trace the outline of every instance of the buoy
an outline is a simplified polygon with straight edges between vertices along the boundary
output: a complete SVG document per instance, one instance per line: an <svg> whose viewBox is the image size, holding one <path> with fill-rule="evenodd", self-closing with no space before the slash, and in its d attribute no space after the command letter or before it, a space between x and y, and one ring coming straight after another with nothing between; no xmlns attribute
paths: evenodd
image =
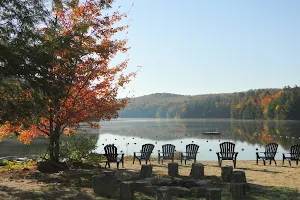
<svg viewBox="0 0 300 200"><path fill-rule="evenodd" d="M207 141L208 143L208 140Z"/></svg>
<svg viewBox="0 0 300 200"><path fill-rule="evenodd" d="M212 151L212 149L209 149L209 151Z"/></svg>
<svg viewBox="0 0 300 200"><path fill-rule="evenodd" d="M134 144L136 144L135 142Z"/></svg>
<svg viewBox="0 0 300 200"><path fill-rule="evenodd" d="M244 151L243 147L242 150L243 151Z"/></svg>
<svg viewBox="0 0 300 200"><path fill-rule="evenodd" d="M136 138L131 138L134 139Z"/></svg>
<svg viewBox="0 0 300 200"><path fill-rule="evenodd" d="M128 145L130 144L128 143L127 143Z"/></svg>
<svg viewBox="0 0 300 200"><path fill-rule="evenodd" d="M103 143L102 145L104 145Z"/></svg>
<svg viewBox="0 0 300 200"><path fill-rule="evenodd" d="M194 143L194 141L191 142Z"/></svg>
<svg viewBox="0 0 300 200"><path fill-rule="evenodd" d="M182 141L181 142L182 144Z"/></svg>
<svg viewBox="0 0 300 200"><path fill-rule="evenodd" d="M117 140L116 138L115 140Z"/></svg>
<svg viewBox="0 0 300 200"><path fill-rule="evenodd" d="M154 143L157 144L157 142Z"/></svg>
<svg viewBox="0 0 300 200"><path fill-rule="evenodd" d="M256 148L256 151L258 151L258 148Z"/></svg>

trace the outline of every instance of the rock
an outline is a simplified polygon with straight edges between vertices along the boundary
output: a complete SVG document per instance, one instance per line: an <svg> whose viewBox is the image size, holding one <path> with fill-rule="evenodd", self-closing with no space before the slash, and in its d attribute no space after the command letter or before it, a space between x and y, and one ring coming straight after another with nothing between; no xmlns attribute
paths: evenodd
<svg viewBox="0 0 300 200"><path fill-rule="evenodd" d="M177 181L173 180L172 185L175 186L173 185L178 186L185 187L187 188L196 187L199 185L195 182L198 180L191 179L187 179L185 180L181 180Z"/></svg>
<svg viewBox="0 0 300 200"><path fill-rule="evenodd" d="M119 179L123 181L129 181L134 180L139 178L140 174L140 172L136 170L134 170L120 169L116 171L116 175L118 178Z"/></svg>
<svg viewBox="0 0 300 200"><path fill-rule="evenodd" d="M142 165L141 168L140 174L140 178L148 178L152 176L152 173L153 165Z"/></svg>
<svg viewBox="0 0 300 200"><path fill-rule="evenodd" d="M206 188L212 185L211 181L207 180L200 180L194 183L199 187L205 187Z"/></svg>
<svg viewBox="0 0 300 200"><path fill-rule="evenodd" d="M197 198L205 198L206 196L206 188L204 187L194 187L190 189L192 197Z"/></svg>
<svg viewBox="0 0 300 200"><path fill-rule="evenodd" d="M101 175L97 175L93 176L93 187L94 191L96 194L110 198L118 197L118 191L120 187L120 184L119 184L115 175L115 171L104 171Z"/></svg>
<svg viewBox="0 0 300 200"><path fill-rule="evenodd" d="M232 182L235 183L241 183L241 190L243 194L244 197L246 194L246 184L247 184L245 172L244 171L236 170L238 171L234 171L232 177Z"/></svg>
<svg viewBox="0 0 300 200"><path fill-rule="evenodd" d="M232 200L242 200L245 195L245 183L231 183L230 188L232 196Z"/></svg>
<svg viewBox="0 0 300 200"><path fill-rule="evenodd" d="M157 192L157 198L155 199L160 200L172 200L172 194L168 187L162 187L158 189Z"/></svg>
<svg viewBox="0 0 300 200"><path fill-rule="evenodd" d="M134 198L134 185L133 181L125 181L120 184L120 199L123 200L133 200Z"/></svg>
<svg viewBox="0 0 300 200"><path fill-rule="evenodd" d="M222 166L221 169L221 173L222 181L226 182L230 182L232 179L233 167L231 166Z"/></svg>
<svg viewBox="0 0 300 200"><path fill-rule="evenodd" d="M66 170L67 168L66 164L64 163L56 163L49 161L51 160L47 160L45 161L41 161L37 163L37 168L40 172L45 173L58 173L60 171Z"/></svg>
<svg viewBox="0 0 300 200"><path fill-rule="evenodd" d="M190 197L191 195L191 193L189 189L183 187L173 186L163 186L157 190L157 199L166 199L168 200L173 198L171 197L179 197L183 198Z"/></svg>
<svg viewBox="0 0 300 200"><path fill-rule="evenodd" d="M246 178L245 172L244 171L236 170L238 171L234 171L232 175L232 182L237 183L247 183Z"/></svg>
<svg viewBox="0 0 300 200"><path fill-rule="evenodd" d="M207 200L221 200L221 189L217 188L209 188L208 190L207 188L206 199Z"/></svg>
<svg viewBox="0 0 300 200"><path fill-rule="evenodd" d="M192 166L191 173L190 171L190 176L194 178L203 179L204 177L204 165L200 163L193 163Z"/></svg>
<svg viewBox="0 0 300 200"><path fill-rule="evenodd" d="M170 178L166 178L160 177L162 178L154 177L150 177L152 178L147 178L143 180L146 181L151 185L156 185L160 186L165 185L171 185L172 181L172 179Z"/></svg>
<svg viewBox="0 0 300 200"><path fill-rule="evenodd" d="M178 163L169 163L168 166L168 175L172 177L177 177L178 175Z"/></svg>

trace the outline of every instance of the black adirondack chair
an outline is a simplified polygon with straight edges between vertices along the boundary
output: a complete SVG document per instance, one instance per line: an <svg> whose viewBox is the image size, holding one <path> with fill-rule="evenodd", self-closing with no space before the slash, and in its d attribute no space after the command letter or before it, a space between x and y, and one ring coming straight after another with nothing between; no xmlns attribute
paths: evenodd
<svg viewBox="0 0 300 200"><path fill-rule="evenodd" d="M154 145L152 144L145 144L143 145L142 146L142 150L139 152L134 152L133 165L136 157L136 159L138 159L140 164L141 164L141 160L145 160L147 165L148 159L151 164L150 159L150 157L152 152L154 148Z"/></svg>
<svg viewBox="0 0 300 200"><path fill-rule="evenodd" d="M296 164L297 166L300 159L300 144L295 144L297 145L292 145L290 148L289 153L283 153L282 165L284 165L284 161L285 159L289 161L289 165L291 166L291 162L292 160L296 161Z"/></svg>
<svg viewBox="0 0 300 200"><path fill-rule="evenodd" d="M118 154L117 151L117 147L112 144L111 144L104 146L105 153L106 154L104 154L107 160L105 166L106 169L107 164L110 169L110 163L115 162L116 162L117 166L118 170L119 168L119 164L121 161L123 169L124 167L124 153Z"/></svg>
<svg viewBox="0 0 300 200"><path fill-rule="evenodd" d="M238 153L239 152L235 152L235 144L231 142L222 142L224 143L220 143L220 152L218 152L216 153L218 157L218 163L221 168L222 162L222 160L232 160L233 162L234 168L236 168L236 160Z"/></svg>
<svg viewBox="0 0 300 200"><path fill-rule="evenodd" d="M264 166L266 161L266 160L270 160L270 166L273 159L273 162L274 160L276 166L277 166L275 158L275 156L277 152L278 144L276 143L268 143L265 148L265 152L256 152L256 164L258 164L258 160L261 159L263 160ZM262 156L259 154L263 154Z"/></svg>
<svg viewBox="0 0 300 200"><path fill-rule="evenodd" d="M196 161L196 157L198 152L199 146L195 144L190 144L186 145L186 152L182 152L181 155L181 165L183 160L185 161L185 165L186 165L186 161L189 160L194 160L195 163Z"/></svg>
<svg viewBox="0 0 300 200"><path fill-rule="evenodd" d="M174 161L174 156L175 150L175 146L171 144L164 144L166 145L162 145L162 156L159 150L158 155L158 161L159 165L161 160L163 165L163 160L172 160L173 163Z"/></svg>

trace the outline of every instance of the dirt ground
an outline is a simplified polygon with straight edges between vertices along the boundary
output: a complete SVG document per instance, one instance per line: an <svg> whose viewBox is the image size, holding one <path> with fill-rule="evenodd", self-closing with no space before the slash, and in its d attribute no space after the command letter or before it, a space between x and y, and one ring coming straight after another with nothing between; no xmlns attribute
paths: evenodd
<svg viewBox="0 0 300 200"><path fill-rule="evenodd" d="M99 173L104 166L104 163L101 163L101 167L91 170L81 170L80 173L74 171L62 172L55 174L43 174L39 172L34 168L30 169L9 169L2 167L0 169L0 199L104 199L94 195L92 188L91 176ZM273 164L264 166L261 161L257 166L255 161L238 161L236 170L244 170L246 174L247 182L255 185L264 186L286 187L300 191L300 180L299 176L300 172L300 165L298 166L294 163L292 163L292 167L289 167L288 163L282 166L280 161L277 161L277 166ZM221 176L221 170L216 161L197 161L205 165L205 176ZM153 167L153 172L157 175L162 176L167 175L167 161L162 165L158 165L156 160L152 161ZM121 168L119 171L123 171L130 170L137 173L141 166L137 162L133 165L131 160L125 162L125 170ZM190 162L186 165L179 165L179 174L183 176L188 176L190 172L192 162ZM233 164L229 161L223 161L223 166ZM115 169L116 165L112 164L111 168Z"/></svg>

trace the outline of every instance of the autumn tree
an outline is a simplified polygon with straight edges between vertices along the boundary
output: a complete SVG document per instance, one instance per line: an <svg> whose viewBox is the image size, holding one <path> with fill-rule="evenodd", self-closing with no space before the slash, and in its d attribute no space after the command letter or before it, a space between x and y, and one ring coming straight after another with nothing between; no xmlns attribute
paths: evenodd
<svg viewBox="0 0 300 200"><path fill-rule="evenodd" d="M22 109L26 114L7 119L0 128L0 139L11 134L17 133L20 140L27 144L33 139L41 135L49 139L49 151L50 161L59 162L60 148L60 138L63 133L68 134L75 131L81 122L87 122L93 127L97 127L100 120L109 120L117 117L117 111L124 107L128 101L128 98L117 99L118 90L126 85L136 73L124 73L128 63L127 59L113 67L111 61L118 53L127 53L126 39L116 39L121 35L117 34L124 31L129 26L120 24L127 14L109 10L112 1L94 0L71 0L69 1L57 1L51 12L47 12L43 6L39 7L43 14L39 25L30 27L23 24L25 32L30 35L32 39L22 41L26 46L26 50L6 59L7 55L0 60L1 74L5 74L18 90L17 94L22 94L15 97L8 96L1 100L15 105L14 109ZM20 19L35 17L35 13L30 14L30 4L21 4L25 7L19 13ZM10 34L7 40L1 40L2 47L10 47L15 38L19 39L18 35ZM0 91L4 96L9 91L2 87ZM3 36L6 27L2 25L1 33ZM30 0L31 3L37 2L42 5L39 0ZM18 3L24 3L24 0L13 0ZM14 64L13 60L20 58L22 59ZM31 106L27 106L23 102L27 102ZM6 6L12 1L6 1ZM2 19L5 15L1 11ZM94 118L94 123L89 121ZM13 47L18 50L18 46ZM5 119L2 115L0 119Z"/></svg>

